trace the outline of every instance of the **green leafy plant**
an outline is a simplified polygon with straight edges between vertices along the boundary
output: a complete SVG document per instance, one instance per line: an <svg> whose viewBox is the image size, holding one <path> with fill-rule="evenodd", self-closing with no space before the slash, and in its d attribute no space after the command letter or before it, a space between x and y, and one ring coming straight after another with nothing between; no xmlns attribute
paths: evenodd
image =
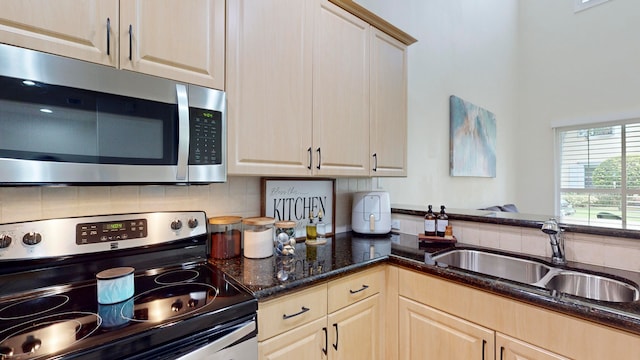
<svg viewBox="0 0 640 360"><path fill-rule="evenodd" d="M592 183L597 188L607 188L611 189L620 188L622 177L622 161L621 157L613 157L602 162L599 166L594 169L592 176ZM627 188L640 188L640 155L626 157L626 164Z"/></svg>

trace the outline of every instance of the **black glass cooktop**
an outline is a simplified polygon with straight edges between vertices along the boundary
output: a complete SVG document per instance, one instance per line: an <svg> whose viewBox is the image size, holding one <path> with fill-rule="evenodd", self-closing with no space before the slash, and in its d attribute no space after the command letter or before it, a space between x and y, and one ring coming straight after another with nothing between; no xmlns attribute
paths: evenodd
<svg viewBox="0 0 640 360"><path fill-rule="evenodd" d="M106 305L98 303L96 281L85 281L75 285L54 287L31 295L5 299L0 305L0 359L76 358L81 357L117 359L124 358L148 348L161 346L190 335L202 329L211 329L243 316L254 314L258 306L253 297L241 290L221 272L205 263L148 270L135 274L134 281L135 292L133 296L118 303Z"/></svg>

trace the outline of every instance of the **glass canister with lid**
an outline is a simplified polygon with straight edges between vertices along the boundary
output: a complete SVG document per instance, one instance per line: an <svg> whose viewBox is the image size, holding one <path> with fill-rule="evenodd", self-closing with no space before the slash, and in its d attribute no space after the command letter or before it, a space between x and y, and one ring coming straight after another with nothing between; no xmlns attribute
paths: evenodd
<svg viewBox="0 0 640 360"><path fill-rule="evenodd" d="M295 243L296 245L295 232L296 222L292 221L279 221L275 223L275 228L274 247L276 255L291 256L295 255Z"/></svg>
<svg viewBox="0 0 640 360"><path fill-rule="evenodd" d="M246 218L242 220L243 226L244 246L243 253L246 258L265 258L273 255L273 250L274 228L275 219L271 217L255 217L251 218Z"/></svg>
<svg viewBox="0 0 640 360"><path fill-rule="evenodd" d="M221 216L209 218L209 231L211 239L211 258L218 259L228 259L234 257L239 256L241 252L242 234L242 217L238 216Z"/></svg>

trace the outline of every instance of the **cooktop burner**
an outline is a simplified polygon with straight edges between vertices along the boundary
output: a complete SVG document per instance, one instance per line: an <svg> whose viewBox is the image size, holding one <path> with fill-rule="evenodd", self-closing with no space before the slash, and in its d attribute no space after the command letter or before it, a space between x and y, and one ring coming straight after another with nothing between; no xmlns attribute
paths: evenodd
<svg viewBox="0 0 640 360"><path fill-rule="evenodd" d="M97 314L85 312L69 312L45 316L32 320L26 321L2 331L4 337L0 345L0 357L10 359L25 359L43 356L56 353L92 335L100 327L102 320Z"/></svg>
<svg viewBox="0 0 640 360"><path fill-rule="evenodd" d="M27 317L31 317L52 311L64 305L69 301L69 297L65 295L51 295L22 301L0 308L0 320L6 320L19 319Z"/></svg>
<svg viewBox="0 0 640 360"><path fill-rule="evenodd" d="M177 271L173 271L163 274L156 276L155 282L159 284L171 284L183 282L192 280L197 278L199 274L196 270L178 270Z"/></svg>
<svg viewBox="0 0 640 360"><path fill-rule="evenodd" d="M208 284L196 283L186 283L188 284L166 285L147 291L136 296L127 302L133 302L133 314L122 312L122 317L127 320L143 322L158 322L182 316L188 315L212 303L218 294L218 289Z"/></svg>

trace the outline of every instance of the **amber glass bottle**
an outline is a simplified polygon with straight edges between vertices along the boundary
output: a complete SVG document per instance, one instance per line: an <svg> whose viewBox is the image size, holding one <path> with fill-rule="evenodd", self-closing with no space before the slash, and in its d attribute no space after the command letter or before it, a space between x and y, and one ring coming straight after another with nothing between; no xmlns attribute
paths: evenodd
<svg viewBox="0 0 640 360"><path fill-rule="evenodd" d="M446 229L448 225L448 216L445 212L445 206L441 204L441 208L440 212L437 217L437 224L436 226L437 228L436 233L437 231L437 236L444 237Z"/></svg>
<svg viewBox="0 0 640 360"><path fill-rule="evenodd" d="M435 236L436 234L436 216L433 212L432 209L432 205L428 205L428 210L424 218L424 234L428 236Z"/></svg>

